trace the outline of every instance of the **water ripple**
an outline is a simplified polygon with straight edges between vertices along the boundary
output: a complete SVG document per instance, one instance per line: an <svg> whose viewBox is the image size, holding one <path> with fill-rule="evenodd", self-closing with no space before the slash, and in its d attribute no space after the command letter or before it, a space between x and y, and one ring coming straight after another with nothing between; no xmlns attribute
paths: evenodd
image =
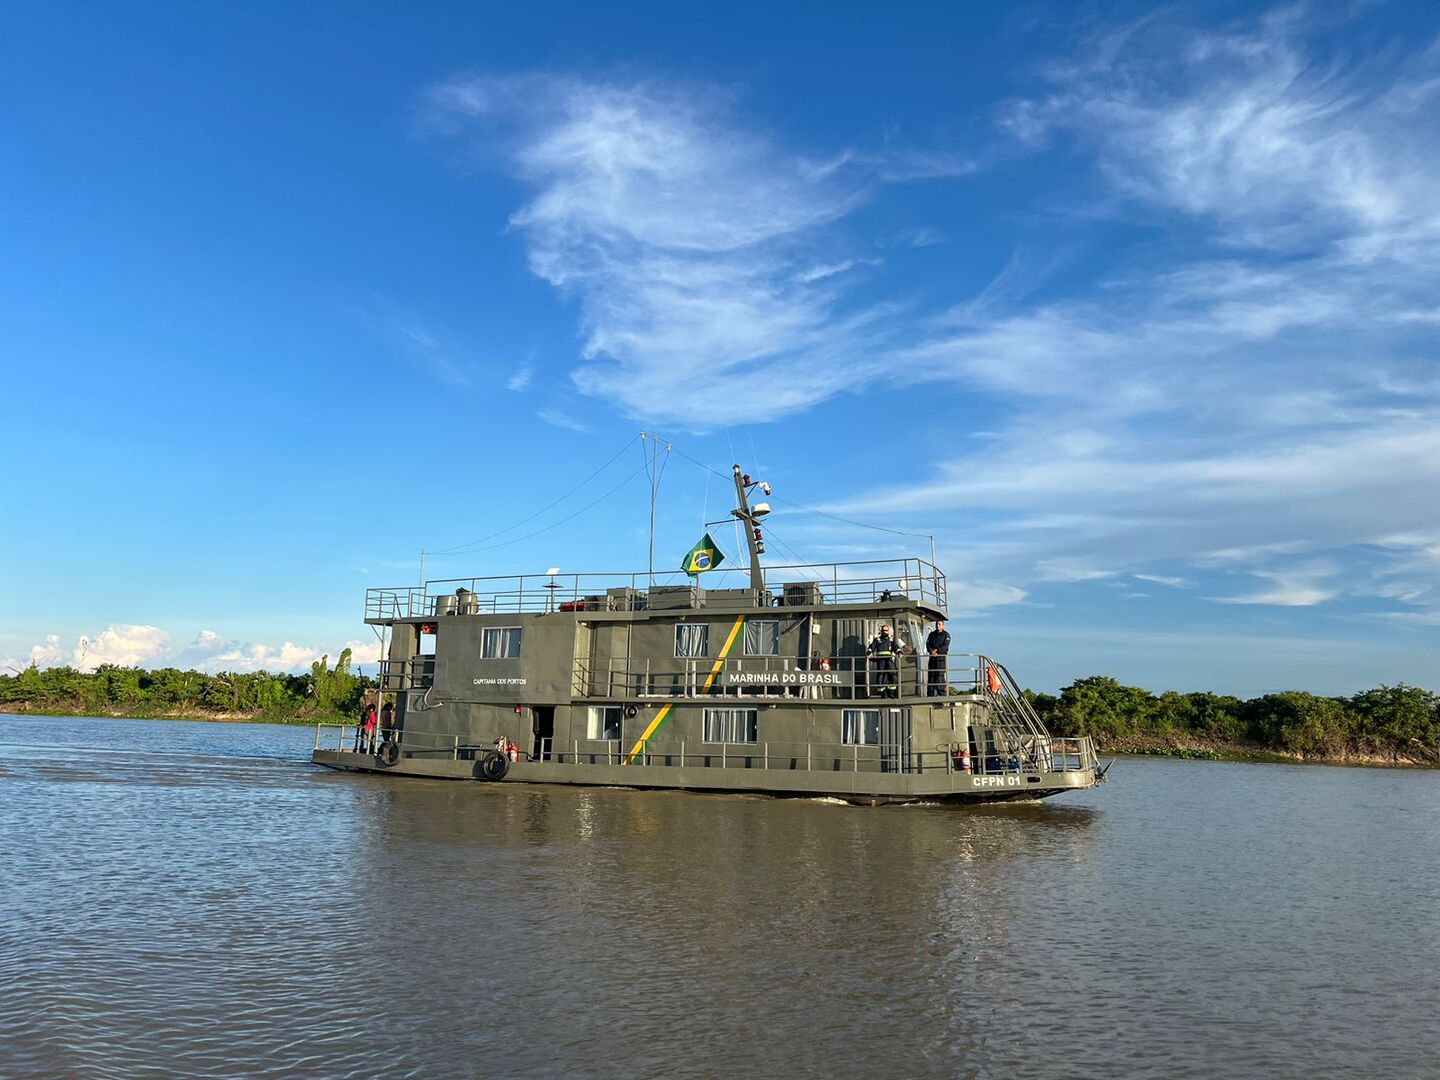
<svg viewBox="0 0 1440 1080"><path fill-rule="evenodd" d="M794 1076L1135 1077L1433 1075L1440 990L1433 962L1440 931L1432 900L1440 891L1440 775L1173 762L1124 762L1105 789L1041 807L861 809L819 801L457 783L337 774L307 765L311 733L272 726L0 718L0 818L11 841L0 853L0 1064L4 1076Z"/></svg>

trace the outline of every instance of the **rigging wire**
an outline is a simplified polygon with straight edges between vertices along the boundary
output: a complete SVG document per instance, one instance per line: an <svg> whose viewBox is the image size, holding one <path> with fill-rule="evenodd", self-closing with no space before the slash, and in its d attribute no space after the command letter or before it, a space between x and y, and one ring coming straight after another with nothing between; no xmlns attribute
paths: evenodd
<svg viewBox="0 0 1440 1080"><path fill-rule="evenodd" d="M773 500L802 511L854 526L909 537L931 539L931 535L890 528L876 525L847 518L805 506L783 497L771 494Z"/></svg>
<svg viewBox="0 0 1440 1080"><path fill-rule="evenodd" d="M620 490L646 470L643 464L613 488L568 516L532 532L499 543L476 549L478 551L487 551L511 545L538 536L570 521L602 502Z"/></svg>
<svg viewBox="0 0 1440 1080"><path fill-rule="evenodd" d="M822 580L821 575L793 548L781 539L769 523L765 527L767 539L771 541L789 557L796 564L790 568L811 576L817 581Z"/></svg>
<svg viewBox="0 0 1440 1080"><path fill-rule="evenodd" d="M654 577L654 558L655 518L660 482L671 452L669 444L665 443L665 456L657 462L655 456L663 440L641 430L640 435L642 458L642 465L645 469L649 491L649 550L648 575L652 585ZM647 456L645 442L647 438L652 440L651 450Z"/></svg>
<svg viewBox="0 0 1440 1080"><path fill-rule="evenodd" d="M738 557L738 553L741 548L741 541L740 522L738 518L733 521L734 529L734 538ZM730 454L730 459L733 463L736 459L733 443L733 440L729 426L727 424L725 431ZM748 540L746 545L748 548Z"/></svg>
<svg viewBox="0 0 1440 1080"><path fill-rule="evenodd" d="M564 494L541 509L505 528L468 542L449 548L425 552L431 556L440 556L463 553L473 550L480 544L509 532L536 519L564 501L592 481L617 461L639 436L630 439L609 459L594 472Z"/></svg>
<svg viewBox="0 0 1440 1080"><path fill-rule="evenodd" d="M782 503L792 508L857 527L915 538L932 539L931 535L890 528L856 520L812 508L772 493L769 498L774 501ZM685 453L672 443L671 448L674 453L695 465L723 479L731 479L727 475Z"/></svg>

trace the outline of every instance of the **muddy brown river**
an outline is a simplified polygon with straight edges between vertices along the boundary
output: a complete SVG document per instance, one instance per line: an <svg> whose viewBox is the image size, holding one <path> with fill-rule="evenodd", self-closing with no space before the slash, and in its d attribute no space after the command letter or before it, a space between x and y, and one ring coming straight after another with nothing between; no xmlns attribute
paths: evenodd
<svg viewBox="0 0 1440 1080"><path fill-rule="evenodd" d="M824 801L451 782L331 773L308 765L311 731L269 725L0 717L0 1074L7 1077L300 1076L349 1077L1440 1077L1440 773L1124 759L1104 787L1035 806L858 808Z"/></svg>

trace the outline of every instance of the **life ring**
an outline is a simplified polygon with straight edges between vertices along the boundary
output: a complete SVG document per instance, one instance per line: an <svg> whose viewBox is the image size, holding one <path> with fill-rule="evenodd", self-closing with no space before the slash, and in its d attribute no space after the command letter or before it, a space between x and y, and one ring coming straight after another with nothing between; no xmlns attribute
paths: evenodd
<svg viewBox="0 0 1440 1080"><path fill-rule="evenodd" d="M396 765L400 757L400 750L397 742L387 741L382 743L377 753L380 763L388 767Z"/></svg>
<svg viewBox="0 0 1440 1080"><path fill-rule="evenodd" d="M506 755L492 749L484 752L477 765L477 771L482 779L490 781L497 781L503 778L508 771L510 763Z"/></svg>

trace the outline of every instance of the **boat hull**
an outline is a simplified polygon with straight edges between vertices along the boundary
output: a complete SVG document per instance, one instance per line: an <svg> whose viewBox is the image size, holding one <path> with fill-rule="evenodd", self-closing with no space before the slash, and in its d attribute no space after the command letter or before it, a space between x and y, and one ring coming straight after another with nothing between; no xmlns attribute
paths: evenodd
<svg viewBox="0 0 1440 1080"><path fill-rule="evenodd" d="M433 779L476 780L482 782L551 784L689 791L699 793L760 794L784 797L831 797L863 805L927 802L968 803L1031 801L1095 786L1102 779L1093 768L1063 772L984 775L940 770L906 773L853 772L794 768L748 768L525 761L512 763L502 781L485 781L476 759L403 755L394 765L386 766L378 756L344 750L316 749L311 762L334 769Z"/></svg>

